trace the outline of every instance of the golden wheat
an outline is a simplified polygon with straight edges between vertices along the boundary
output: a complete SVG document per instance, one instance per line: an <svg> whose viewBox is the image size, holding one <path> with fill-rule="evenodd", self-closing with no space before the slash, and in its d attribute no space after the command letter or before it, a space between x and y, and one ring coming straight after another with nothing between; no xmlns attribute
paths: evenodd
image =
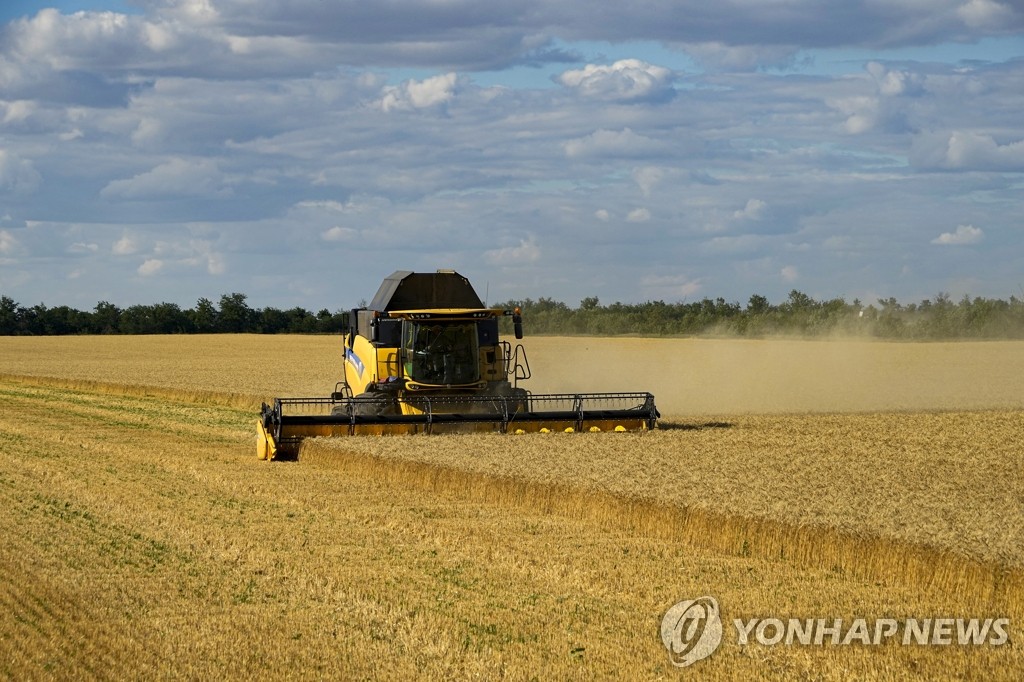
<svg viewBox="0 0 1024 682"><path fill-rule="evenodd" d="M299 460L329 462L346 471L369 471L393 484L447 492L471 499L547 511L623 527L648 536L669 538L737 555L781 558L802 566L839 570L861 578L937 590L971 603L1024 614L1024 519L1018 502L1024 490L1016 444L1021 433L1019 414L981 413L974 415L892 415L888 423L877 417L843 416L823 420L859 423L874 434L875 443L856 441L856 447L832 447L829 460L821 455L819 441L805 436L822 417L748 418L706 429L643 434L523 435L508 443L503 437L474 435L403 438L313 440L305 443ZM945 445L958 453L958 462L932 452L886 446L903 428L917 429L916 440L925 441L947 421L972 423L990 439L964 448L960 437ZM789 447L775 449L774 438L786 434Z"/></svg>
<svg viewBox="0 0 1024 682"><path fill-rule="evenodd" d="M340 341L331 337L208 337L0 339L0 568L8 578L0 598L0 673L11 678L123 677L440 678L548 677L571 679L674 676L657 636L658 620L672 602L710 592L720 598L724 617L1013 617L1012 642L1022 613L1020 407L1021 344L894 344L833 342L610 339L529 339L536 390L654 390L672 428L653 433L379 438L307 443L298 464L258 463L252 453L254 406L275 395L325 395L340 371ZM1017 647L742 647L728 639L699 672L715 680L741 677L1013 677L1024 665Z"/></svg>
<svg viewBox="0 0 1024 682"><path fill-rule="evenodd" d="M286 395L327 395L341 376L341 339L332 336L196 335L155 335L134 337L116 336L0 337L0 374L88 380L108 384L118 384L248 396L263 399Z"/></svg>
<svg viewBox="0 0 1024 682"><path fill-rule="evenodd" d="M648 501L747 517L779 520L797 527L828 527L856 535L878 536L924 545L957 554L1024 568L1024 511L1019 502L1024 492L1024 454L1019 447L1024 431L1020 411L989 411L970 413L896 413L832 415L737 416L726 422L682 422L667 430L625 434L528 434L510 437L493 434L400 438L314 440L305 449L307 459L333 450L367 455L381 459L416 462L496 477L605 492L629 500Z"/></svg>

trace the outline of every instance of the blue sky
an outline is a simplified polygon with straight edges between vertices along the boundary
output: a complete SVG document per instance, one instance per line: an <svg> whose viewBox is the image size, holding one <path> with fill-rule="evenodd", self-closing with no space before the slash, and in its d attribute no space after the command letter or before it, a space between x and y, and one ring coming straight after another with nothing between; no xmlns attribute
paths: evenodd
<svg viewBox="0 0 1024 682"><path fill-rule="evenodd" d="M457 268L498 300L548 296L574 304L587 295L603 302L724 298L745 303L754 292L780 302L792 288L819 297L923 299L943 292L1006 298L1024 295L1024 12L1017 2L957 0L871 2L632 0L602 6L575 0L321 2L317 0L136 0L121 2L6 3L0 9L0 292L26 305L175 302L185 306L232 291L247 293L252 305L339 309L371 297L382 278L396 269Z"/></svg>

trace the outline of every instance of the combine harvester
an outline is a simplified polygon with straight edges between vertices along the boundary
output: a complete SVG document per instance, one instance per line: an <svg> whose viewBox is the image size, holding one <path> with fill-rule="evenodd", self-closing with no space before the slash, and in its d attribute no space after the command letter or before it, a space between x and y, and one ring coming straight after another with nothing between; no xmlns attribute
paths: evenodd
<svg viewBox="0 0 1024 682"><path fill-rule="evenodd" d="M433 273L399 271L386 278L368 307L351 310L344 342L344 377L328 398L275 398L273 405L263 404L257 428L257 454L261 459L294 458L303 439L313 437L490 431L505 433L653 430L659 416L652 393L593 393L533 394L518 385L531 376L523 345L499 339L499 318L511 316L516 340L522 338L522 321L519 309L486 308L466 278L448 269Z"/></svg>

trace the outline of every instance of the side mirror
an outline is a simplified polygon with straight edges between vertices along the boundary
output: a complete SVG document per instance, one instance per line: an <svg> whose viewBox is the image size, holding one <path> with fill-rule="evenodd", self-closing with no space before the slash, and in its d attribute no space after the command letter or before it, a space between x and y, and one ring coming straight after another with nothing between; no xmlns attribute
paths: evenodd
<svg viewBox="0 0 1024 682"><path fill-rule="evenodd" d="M522 317L517 311L513 316L514 335L517 340L521 340L523 338Z"/></svg>

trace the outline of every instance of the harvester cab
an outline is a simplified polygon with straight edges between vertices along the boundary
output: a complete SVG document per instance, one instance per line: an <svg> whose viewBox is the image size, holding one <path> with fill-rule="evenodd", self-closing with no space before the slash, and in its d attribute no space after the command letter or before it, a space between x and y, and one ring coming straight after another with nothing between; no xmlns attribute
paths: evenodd
<svg viewBox="0 0 1024 682"><path fill-rule="evenodd" d="M400 271L387 278L369 306L352 310L349 315L350 325L344 341L344 376L335 392L335 398L388 393L399 399L394 408L401 408L408 414L415 407L400 399L404 396L451 395L512 395L515 382L530 377L523 347L499 339L499 319L511 316L518 338L523 337L519 309L486 308L466 278L454 272L418 273Z"/></svg>
<svg viewBox="0 0 1024 682"><path fill-rule="evenodd" d="M344 371L329 398L275 398L273 405L263 404L257 428L257 451L262 459L296 455L303 438L354 435L378 435L475 431L530 432L622 431L654 428L659 416L650 393L589 393L533 394L519 385L531 375L524 347L499 338L500 320L510 317L516 340L523 339L520 309L486 308L467 279L452 270L440 270L434 274L399 271L386 278L369 306L351 310L343 344Z"/></svg>

